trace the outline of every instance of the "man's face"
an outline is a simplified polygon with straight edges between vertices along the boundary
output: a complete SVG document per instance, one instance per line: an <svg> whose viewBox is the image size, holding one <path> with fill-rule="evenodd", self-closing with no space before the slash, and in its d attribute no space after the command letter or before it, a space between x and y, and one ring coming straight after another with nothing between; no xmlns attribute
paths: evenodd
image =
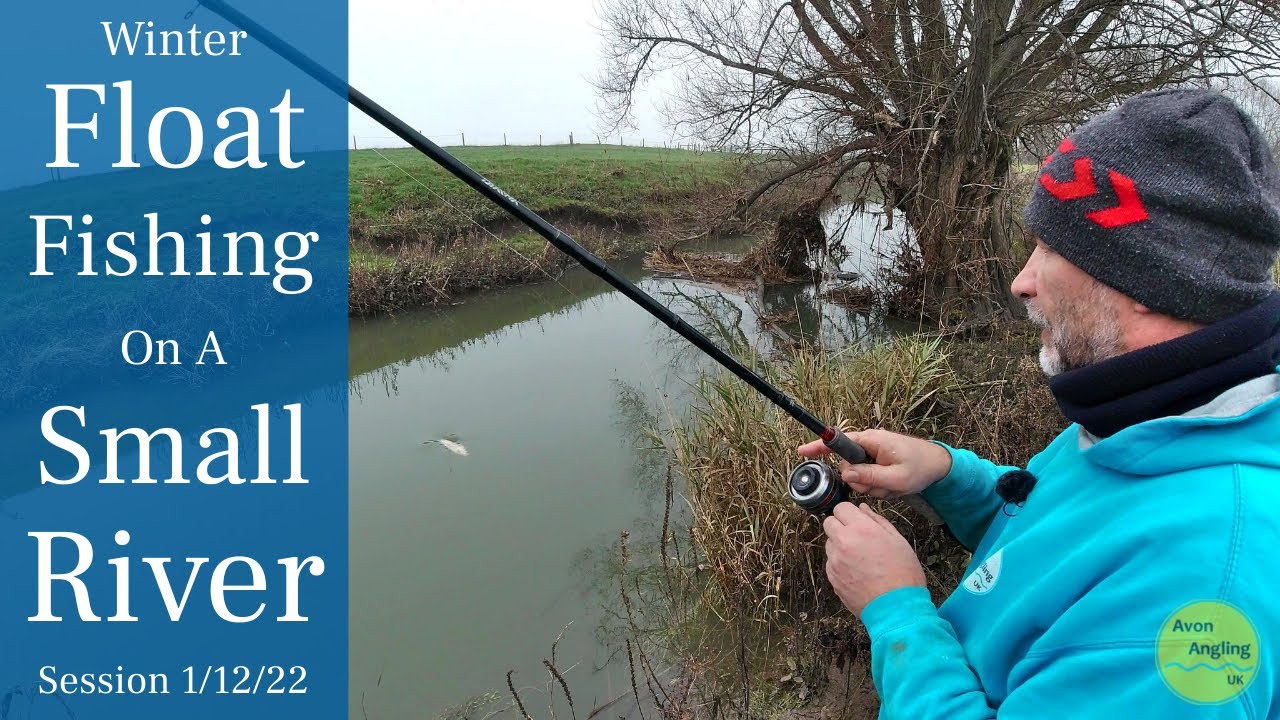
<svg viewBox="0 0 1280 720"><path fill-rule="evenodd" d="M1123 295L1099 282L1037 239L1037 247L1010 288L1026 305L1031 320L1042 327L1040 361L1042 369L1051 376L1123 354L1123 336L1118 310Z"/></svg>

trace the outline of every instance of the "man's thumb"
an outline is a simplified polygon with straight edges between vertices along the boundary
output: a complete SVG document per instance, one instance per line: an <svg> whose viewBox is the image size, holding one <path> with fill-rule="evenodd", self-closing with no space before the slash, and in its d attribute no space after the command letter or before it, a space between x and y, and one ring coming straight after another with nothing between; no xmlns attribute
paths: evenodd
<svg viewBox="0 0 1280 720"><path fill-rule="evenodd" d="M865 492L868 488L880 486L883 472L885 468L874 464L866 463L858 464L845 464L841 474L843 480L859 492Z"/></svg>

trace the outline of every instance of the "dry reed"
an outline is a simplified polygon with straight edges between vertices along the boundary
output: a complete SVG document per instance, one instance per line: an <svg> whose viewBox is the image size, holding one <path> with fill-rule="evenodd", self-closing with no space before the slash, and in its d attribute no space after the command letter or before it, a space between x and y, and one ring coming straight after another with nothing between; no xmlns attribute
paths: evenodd
<svg viewBox="0 0 1280 720"><path fill-rule="evenodd" d="M702 377L691 418L671 431L669 447L692 512L691 530L698 559L692 582L687 573L672 573L686 585L662 596L675 598L683 589L696 597L681 600L664 636L668 654L686 657L685 673L699 672L701 702L757 716L757 706L785 707L841 689L824 687L836 676L843 688L846 717L871 717L875 710L866 668L866 639L860 624L839 603L826 582L821 525L787 500L786 483L798 445L811 439L803 428L731 376ZM765 369L770 379L816 414L847 429L875 427L948 441L1004 462L1023 463L1064 425L1031 359L1035 334L1016 324L981 342L956 343L916 336L881 342L847 357L810 350L797 352L787 364ZM955 588L969 555L941 528L933 527L899 501L866 500L894 523L917 551L937 603Z"/></svg>

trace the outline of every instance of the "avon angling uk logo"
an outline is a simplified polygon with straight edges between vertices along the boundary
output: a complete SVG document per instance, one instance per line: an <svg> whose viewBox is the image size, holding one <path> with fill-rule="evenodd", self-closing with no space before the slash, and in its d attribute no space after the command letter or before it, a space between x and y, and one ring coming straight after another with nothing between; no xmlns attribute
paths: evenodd
<svg viewBox="0 0 1280 720"><path fill-rule="evenodd" d="M1228 702L1246 690L1255 678L1261 657L1256 628L1237 607L1219 601L1203 600L1185 604L1169 615L1160 629L1156 645L1156 664L1162 678L1171 691L1189 703L1210 705Z"/></svg>

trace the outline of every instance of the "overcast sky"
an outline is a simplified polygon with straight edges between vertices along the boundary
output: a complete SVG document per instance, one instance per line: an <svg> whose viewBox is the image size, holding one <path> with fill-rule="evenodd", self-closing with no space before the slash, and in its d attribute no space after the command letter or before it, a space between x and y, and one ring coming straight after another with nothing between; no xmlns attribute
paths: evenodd
<svg viewBox="0 0 1280 720"><path fill-rule="evenodd" d="M465 131L467 144L499 144L505 131L510 142L534 144L541 132L547 142L565 140L572 129L579 140L593 138L599 124L593 113L596 97L589 80L601 66L601 36L593 0L468 0L464 2L437 0L353 0L350 4L350 78L353 85L439 143L456 144ZM642 136L653 142L671 138L653 105L660 92L653 90L637 106L638 131L627 131L628 145ZM381 128L353 108L350 127L362 144L398 144Z"/></svg>

